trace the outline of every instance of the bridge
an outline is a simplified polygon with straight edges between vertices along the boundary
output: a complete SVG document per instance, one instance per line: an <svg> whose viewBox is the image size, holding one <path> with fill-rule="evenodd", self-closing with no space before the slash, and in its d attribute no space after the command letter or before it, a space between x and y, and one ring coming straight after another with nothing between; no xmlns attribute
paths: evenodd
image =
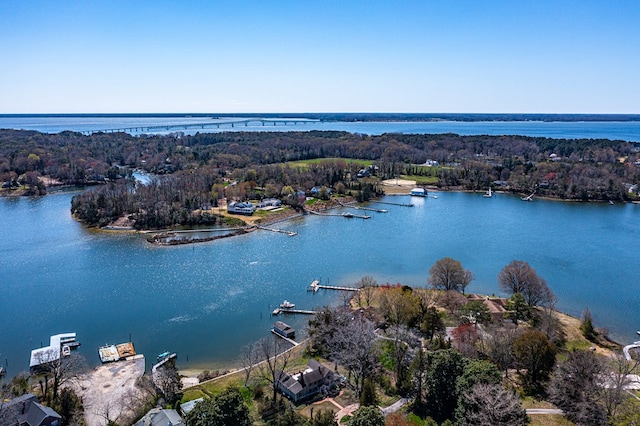
<svg viewBox="0 0 640 426"><path fill-rule="evenodd" d="M206 122L156 125L134 126L117 128L82 131L82 134L89 135L96 133L152 133L164 131L178 130L197 129L223 128L228 127L232 128L242 126L247 127L251 124L266 126L291 125L298 125L310 123L315 123L321 121L316 119L290 118L276 118L272 119L262 118L250 118L246 119L219 121L220 120Z"/></svg>

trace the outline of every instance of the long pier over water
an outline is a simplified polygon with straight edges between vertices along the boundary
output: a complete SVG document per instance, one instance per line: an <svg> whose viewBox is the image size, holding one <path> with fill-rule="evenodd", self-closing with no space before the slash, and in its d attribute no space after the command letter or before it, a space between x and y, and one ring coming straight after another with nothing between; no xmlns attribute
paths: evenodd
<svg viewBox="0 0 640 426"><path fill-rule="evenodd" d="M291 118L272 119L264 118L247 118L249 119L227 120L223 121L219 120L213 120L205 122L156 125L149 125L133 126L117 128L89 130L81 132L86 135L90 135L94 133L116 133L120 132L129 133L152 133L164 131L195 129L203 129L227 127L233 128L238 126L243 126L247 127L251 124L262 125L260 126L297 125L319 122L320 120L315 119Z"/></svg>

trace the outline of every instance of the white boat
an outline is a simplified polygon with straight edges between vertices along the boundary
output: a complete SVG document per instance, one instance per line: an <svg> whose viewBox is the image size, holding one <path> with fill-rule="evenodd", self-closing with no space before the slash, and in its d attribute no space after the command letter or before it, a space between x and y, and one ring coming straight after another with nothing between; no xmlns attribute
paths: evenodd
<svg viewBox="0 0 640 426"><path fill-rule="evenodd" d="M521 200L524 201L533 201L533 197L535 193L535 192L530 195L525 197L521 197Z"/></svg>
<svg viewBox="0 0 640 426"><path fill-rule="evenodd" d="M62 355L66 357L71 355L71 348L67 345L63 345L62 348Z"/></svg>
<svg viewBox="0 0 640 426"><path fill-rule="evenodd" d="M286 300L284 300L284 302L280 304L280 308L283 309L291 309L295 308L295 304L292 303Z"/></svg>
<svg viewBox="0 0 640 426"><path fill-rule="evenodd" d="M483 196L483 197L487 198L491 198L492 196L492 190L490 186L488 190Z"/></svg>

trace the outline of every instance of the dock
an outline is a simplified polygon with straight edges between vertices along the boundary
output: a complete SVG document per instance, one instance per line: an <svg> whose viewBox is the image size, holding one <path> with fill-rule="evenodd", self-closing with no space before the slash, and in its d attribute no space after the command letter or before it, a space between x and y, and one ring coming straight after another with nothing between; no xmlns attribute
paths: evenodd
<svg viewBox="0 0 640 426"><path fill-rule="evenodd" d="M321 216L330 216L337 217L354 218L369 219L372 217L368 215L361 215L349 213L345 212L346 213L322 213L310 210L308 210L309 213Z"/></svg>
<svg viewBox="0 0 640 426"><path fill-rule="evenodd" d="M391 205L405 207L414 207L414 204L410 203L400 203L386 202L374 200L371 200L370 203L373 203Z"/></svg>
<svg viewBox="0 0 640 426"><path fill-rule="evenodd" d="M322 285L319 280L315 280L308 286L308 291L313 291L314 293L318 291L319 289L323 289L343 291L357 291L361 290L359 288L343 286L338 286Z"/></svg>
<svg viewBox="0 0 640 426"><path fill-rule="evenodd" d="M271 332L276 336L281 338L294 346L298 346L300 343L297 342L278 333L275 330L271 329Z"/></svg>
<svg viewBox="0 0 640 426"><path fill-rule="evenodd" d="M276 316L282 313L287 314L297 314L314 315L318 313L317 311L310 310L294 309L290 309L276 308L272 311L272 315Z"/></svg>
<svg viewBox="0 0 640 426"><path fill-rule="evenodd" d="M389 211L385 209L380 209L368 207L354 205L355 202L343 203L341 201L337 200L338 204L342 206L342 207L351 208L359 210L364 210L377 212L382 213L386 213Z"/></svg>
<svg viewBox="0 0 640 426"><path fill-rule="evenodd" d="M128 358L136 355L133 345L130 341L129 342L116 345L108 345L103 346L98 349L100 359L102 363L113 362L121 360L125 360Z"/></svg>
<svg viewBox="0 0 640 426"><path fill-rule="evenodd" d="M285 235L292 236L296 236L298 232L283 230L284 229L271 228L263 226L256 226L257 229L259 229L273 232L287 234Z"/></svg>
<svg viewBox="0 0 640 426"><path fill-rule="evenodd" d="M389 211L386 209L380 209L367 207L359 206L352 206L352 208L359 210L363 210L372 211L380 213L386 213Z"/></svg>

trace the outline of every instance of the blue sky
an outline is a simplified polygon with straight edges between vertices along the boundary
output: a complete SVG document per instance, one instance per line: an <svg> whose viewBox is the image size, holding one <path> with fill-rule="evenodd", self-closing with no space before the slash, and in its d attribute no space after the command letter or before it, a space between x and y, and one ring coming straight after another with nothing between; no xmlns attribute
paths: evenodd
<svg viewBox="0 0 640 426"><path fill-rule="evenodd" d="M51 1L4 0L0 1L0 113L183 112L365 112L640 113L640 1L487 0L343 1L324 0L312 1L177 1Z"/></svg>

